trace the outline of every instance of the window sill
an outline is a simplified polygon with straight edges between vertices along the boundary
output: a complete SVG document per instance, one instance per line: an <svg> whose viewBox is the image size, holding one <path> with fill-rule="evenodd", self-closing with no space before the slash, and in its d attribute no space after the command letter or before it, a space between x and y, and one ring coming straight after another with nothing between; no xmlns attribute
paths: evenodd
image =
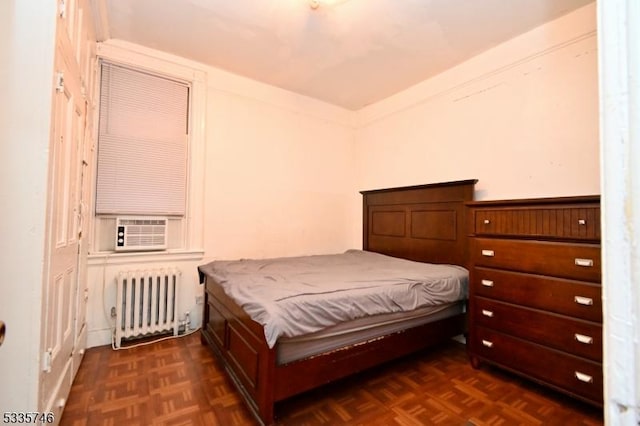
<svg viewBox="0 0 640 426"><path fill-rule="evenodd" d="M204 254L204 250L168 250L164 251L136 252L95 252L88 255L88 266L99 265L112 265L138 263L142 263L188 261L195 261L202 260Z"/></svg>

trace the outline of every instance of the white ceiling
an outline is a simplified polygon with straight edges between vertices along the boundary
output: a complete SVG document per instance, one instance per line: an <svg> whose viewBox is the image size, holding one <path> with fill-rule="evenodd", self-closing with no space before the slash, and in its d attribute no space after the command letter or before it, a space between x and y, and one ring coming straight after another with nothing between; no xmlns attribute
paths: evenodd
<svg viewBox="0 0 640 426"><path fill-rule="evenodd" d="M309 0L97 0L100 6L93 9L102 15L96 17L100 30L97 35L101 41L109 38L120 39L177 55L353 110L373 103L409 87L511 38L594 1L590 0L319 0L321 4L315 11L309 7Z"/></svg>

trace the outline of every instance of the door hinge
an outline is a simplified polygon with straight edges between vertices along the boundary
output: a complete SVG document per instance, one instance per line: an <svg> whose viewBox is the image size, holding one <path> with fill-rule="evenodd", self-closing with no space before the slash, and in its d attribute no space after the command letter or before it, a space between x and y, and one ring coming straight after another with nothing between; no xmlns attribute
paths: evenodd
<svg viewBox="0 0 640 426"><path fill-rule="evenodd" d="M66 19L66 1L64 0L60 0L59 2L58 9L59 17L64 19L65 17Z"/></svg>
<svg viewBox="0 0 640 426"><path fill-rule="evenodd" d="M42 367L43 371L48 373L51 372L52 366L52 349L50 348L44 352L43 356L43 360Z"/></svg>
<svg viewBox="0 0 640 426"><path fill-rule="evenodd" d="M56 75L56 84L55 88L57 92L63 92L64 90L64 73L62 72L57 72Z"/></svg>

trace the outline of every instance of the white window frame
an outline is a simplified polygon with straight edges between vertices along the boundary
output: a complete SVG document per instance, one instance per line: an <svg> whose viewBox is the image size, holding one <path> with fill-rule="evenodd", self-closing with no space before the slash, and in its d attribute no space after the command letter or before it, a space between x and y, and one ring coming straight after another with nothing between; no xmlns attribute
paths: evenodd
<svg viewBox="0 0 640 426"><path fill-rule="evenodd" d="M126 43L108 41L97 44L97 57L106 61L145 71L162 76L187 82L191 85L190 100L189 126L190 130L187 157L186 211L183 217L182 235L183 243L181 248L168 250L169 253L204 253L204 197L206 118L207 72L186 60L183 61L170 55ZM95 234L93 247L97 247ZM133 254L122 254L122 256L136 256ZM92 211L93 218L96 212Z"/></svg>

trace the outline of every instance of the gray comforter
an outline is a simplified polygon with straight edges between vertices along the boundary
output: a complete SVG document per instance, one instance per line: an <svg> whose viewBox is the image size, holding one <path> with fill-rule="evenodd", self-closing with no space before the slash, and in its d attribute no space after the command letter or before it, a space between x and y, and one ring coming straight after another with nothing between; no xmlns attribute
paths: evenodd
<svg viewBox="0 0 640 426"><path fill-rule="evenodd" d="M395 258L375 253L357 250L349 250L342 254L322 255L266 259L245 259L234 261L215 261L199 267L201 273L208 275L221 285L227 295L246 311L252 319L264 326L266 341L271 348L281 336L293 337L311 333L342 322L366 316L394 312L408 311L423 307L453 302L467 297L468 271L461 266L428 264Z"/></svg>

